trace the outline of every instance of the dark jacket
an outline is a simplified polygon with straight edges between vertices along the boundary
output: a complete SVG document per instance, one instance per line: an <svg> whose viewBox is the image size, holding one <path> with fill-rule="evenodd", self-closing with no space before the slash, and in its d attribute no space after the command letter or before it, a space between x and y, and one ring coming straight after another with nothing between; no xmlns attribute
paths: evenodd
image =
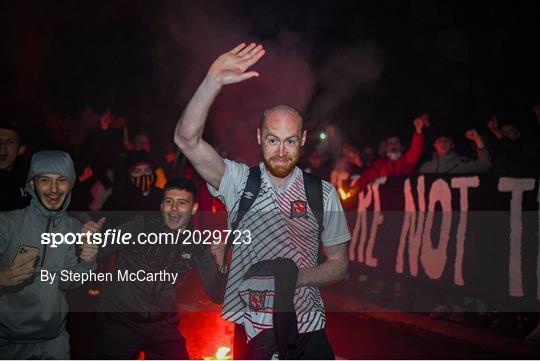
<svg viewBox="0 0 540 361"><path fill-rule="evenodd" d="M113 279L115 279L117 270L157 272L164 270L173 273L178 273L177 282L181 281L191 270L196 270L207 294L214 303L221 303L223 297L222 293L224 288L222 282L226 282L225 276L220 273L210 253L209 246L205 245L184 245L180 240L179 244L132 244L112 247L108 246L102 249L117 251L117 256ZM175 285L168 281L148 281L118 282L107 282L102 296L100 308L104 312L113 312L119 318L128 322L157 322L168 314L175 312ZM136 240L139 233L174 233L163 223L160 212L151 215L137 216L129 222L119 227L122 231L131 233Z"/></svg>
<svg viewBox="0 0 540 361"><path fill-rule="evenodd" d="M299 270L293 260L284 258L278 258L271 260L261 261L251 266L246 273L240 286L239 291L245 304L244 326L246 337L251 340L243 347L235 341L235 358L256 359L270 359L274 353L278 353L279 359L294 359L294 353L296 342L298 336L297 321L294 302L294 298Z"/></svg>

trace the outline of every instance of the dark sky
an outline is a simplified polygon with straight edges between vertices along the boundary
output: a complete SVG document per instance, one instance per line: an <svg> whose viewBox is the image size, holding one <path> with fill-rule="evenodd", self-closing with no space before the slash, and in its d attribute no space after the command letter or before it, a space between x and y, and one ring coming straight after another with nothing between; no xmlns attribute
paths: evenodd
<svg viewBox="0 0 540 361"><path fill-rule="evenodd" d="M226 107L232 102L249 102L257 96L254 89L264 93L265 87L286 97L293 95L291 102L303 108L312 123L335 122L356 142L371 143L390 129L409 130L413 116L428 112L434 121L465 130L472 126L483 127L492 113L523 123L532 119L532 106L540 101L540 71L538 6L519 1L493 1L455 2L422 0L392 1L206 1L134 1L79 2L75 1L17 2L2 5L0 29L3 35L0 73L3 79L0 88L3 108L17 111L36 122L52 113L71 116L76 122L84 106L113 107L113 112L126 116L130 122L149 129L159 119L163 130L173 127L177 116L214 57L242 41L258 40L274 51L257 65L266 72L260 74L275 81L243 87L251 94L242 94L242 88L231 90L231 96L225 97L215 115L215 119L238 118L239 109ZM261 95L261 99L273 101L282 99ZM242 109L251 118L250 110Z"/></svg>

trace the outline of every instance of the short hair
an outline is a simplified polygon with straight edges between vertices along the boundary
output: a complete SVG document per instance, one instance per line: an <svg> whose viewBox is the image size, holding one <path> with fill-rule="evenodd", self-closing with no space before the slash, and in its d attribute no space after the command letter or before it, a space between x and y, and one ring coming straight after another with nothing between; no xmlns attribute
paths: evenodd
<svg viewBox="0 0 540 361"><path fill-rule="evenodd" d="M11 121L5 120L0 120L0 129L3 129L10 130L16 133L18 137L21 144L23 143L23 139L22 132L20 126L16 123Z"/></svg>
<svg viewBox="0 0 540 361"><path fill-rule="evenodd" d="M183 190L192 194L195 201L196 201L197 193L197 189L195 183L189 179L185 178L179 178L174 178L169 180L166 184L164 188L164 193L168 190L174 189Z"/></svg>
<svg viewBox="0 0 540 361"><path fill-rule="evenodd" d="M342 150L345 151L349 151L355 153L360 154L360 150L354 145L349 143L345 143L343 146Z"/></svg>
<svg viewBox="0 0 540 361"><path fill-rule="evenodd" d="M389 135L384 138L384 143L387 144L388 140L390 140L392 138L397 138L400 142L402 141L400 136L396 134L391 134L393 135Z"/></svg>
<svg viewBox="0 0 540 361"><path fill-rule="evenodd" d="M449 134L443 133L445 134L438 134L433 137L433 139L432 143L435 143L438 139L442 138L446 138L451 141L454 142L453 136Z"/></svg>
<svg viewBox="0 0 540 361"><path fill-rule="evenodd" d="M291 113L297 117L299 119L300 123L300 128L302 132L303 128L303 117L300 111L296 108L290 105L286 104L278 104L266 109L263 113L261 119L260 123L259 128L262 129L265 122L270 114L277 111L278 112L286 112Z"/></svg>

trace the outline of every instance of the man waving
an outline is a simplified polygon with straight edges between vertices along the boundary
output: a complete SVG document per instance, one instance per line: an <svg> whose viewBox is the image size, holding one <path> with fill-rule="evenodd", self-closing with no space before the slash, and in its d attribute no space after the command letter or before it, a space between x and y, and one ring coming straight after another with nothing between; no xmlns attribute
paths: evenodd
<svg viewBox="0 0 540 361"><path fill-rule="evenodd" d="M241 82L260 75L255 71L247 71L266 53L262 46L253 43L248 46L241 44L216 59L180 118L175 131L175 142L206 181L212 194L219 197L225 203L229 216L229 224L240 230L249 230L249 239L234 247L222 314L224 319L253 329L254 323L246 312L246 305L240 287L246 273L251 266L262 261L283 258L292 260L298 269L294 297L298 333L292 358L333 358L334 354L324 332L325 322L324 308L318 287L341 280L347 272L347 246L350 236L336 190L328 183L320 180L323 218L320 225L307 196L304 179L306 175L297 167L301 149L306 140L307 132L303 128L303 119L299 111L288 105L281 104L270 107L263 114L256 136L260 146L263 160L255 170L259 186L248 212L239 209L252 170L246 165L222 158L202 137L207 116L213 101L224 85ZM254 358L271 357L273 353L267 354L249 352L241 354L241 358ZM327 259L319 265L318 258L320 242ZM260 294L252 297L260 306L265 304L265 297Z"/></svg>

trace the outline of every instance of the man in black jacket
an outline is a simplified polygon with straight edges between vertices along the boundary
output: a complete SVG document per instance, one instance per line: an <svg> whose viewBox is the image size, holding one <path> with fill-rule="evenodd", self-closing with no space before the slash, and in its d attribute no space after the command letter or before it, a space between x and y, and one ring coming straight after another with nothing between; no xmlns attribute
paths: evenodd
<svg viewBox="0 0 540 361"><path fill-rule="evenodd" d="M3 190L0 194L0 211L9 211L26 207L30 203L30 198L25 191L26 183L26 171L21 159L26 150L21 134L20 128L14 123L4 120L0 122L0 180Z"/></svg>
<svg viewBox="0 0 540 361"><path fill-rule="evenodd" d="M120 247L116 246L103 248L117 250L117 258L113 282L106 283L101 301L96 342L96 358L125 359L136 357L139 351L143 351L147 359L189 359L184 340L178 329L178 318L175 305L175 285L185 277L191 270L196 269L206 292L213 302L220 303L222 296L220 291L224 287L219 283L225 281L212 257L208 246L191 244L184 244L182 235L178 244L131 244ZM188 179L176 179L168 182L164 190L160 215L150 215L138 216L119 228L124 232L132 233L132 240L137 240L139 234L175 234L192 228L192 216L197 212L196 193L195 185ZM173 281L161 279L125 281L119 280L119 273L133 273L157 274L161 272L176 275Z"/></svg>

